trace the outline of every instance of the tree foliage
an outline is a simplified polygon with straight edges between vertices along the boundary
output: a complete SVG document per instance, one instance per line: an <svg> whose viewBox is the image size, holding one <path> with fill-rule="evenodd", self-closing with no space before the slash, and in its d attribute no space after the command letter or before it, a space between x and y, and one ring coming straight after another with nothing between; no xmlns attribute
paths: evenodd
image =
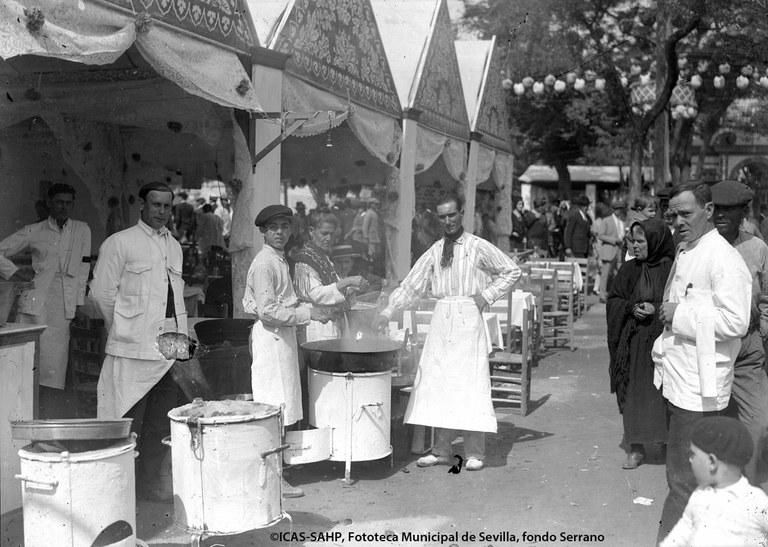
<svg viewBox="0 0 768 547"><path fill-rule="evenodd" d="M633 193L640 191L640 174L650 128L663 112L668 112L676 85L696 82L695 103L673 107L672 131L673 139L672 156L678 178L690 162L690 143L695 131L712 136L722 121L723 114L736 97L761 94L768 81L763 82L768 36L767 9L753 0L667 0L636 2L608 0L531 1L484 0L467 6L464 23L482 36L495 34L506 44L510 84L528 76L539 82L576 77L588 79L590 73L604 80L604 93L595 93L588 84L580 92L571 87L556 94L547 84L536 94L529 85L523 94L510 91L509 100L513 135L532 161L541 160L551 164L564 156L568 161L615 160L630 163ZM637 103L639 85L653 89L655 81L655 91L645 103ZM715 86L715 76L723 78ZM723 74L724 64L731 69Z"/></svg>

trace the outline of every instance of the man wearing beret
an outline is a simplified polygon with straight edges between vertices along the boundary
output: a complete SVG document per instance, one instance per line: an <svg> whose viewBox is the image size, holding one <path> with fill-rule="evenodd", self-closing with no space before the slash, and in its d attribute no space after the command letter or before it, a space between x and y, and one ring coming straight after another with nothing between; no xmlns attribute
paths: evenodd
<svg viewBox="0 0 768 547"><path fill-rule="evenodd" d="M752 484L759 485L768 479L765 469L760 465L762 440L768 431L768 378L764 366L765 360L764 341L768 335L768 245L761 239L740 229L753 194L750 188L739 182L726 180L712 186L712 196L714 207L714 221L717 231L740 253L752 276L752 292L751 311L748 332L741 340L741 348L734 364L734 377L729 411L747 427L756 448L752 457L744 469L744 474Z"/></svg>
<svg viewBox="0 0 768 547"><path fill-rule="evenodd" d="M303 418L296 332L296 327L307 324L312 320L329 320L324 312L307 304L300 304L294 290L284 249L292 230L292 210L284 205L270 205L261 210L254 221L264 236L265 245L254 258L248 272L243 300L244 311L259 316L252 329L251 342L252 362L252 388L254 401L283 407L283 426L290 426ZM304 495L302 490L289 484L283 480L282 493L284 497L299 497Z"/></svg>
<svg viewBox="0 0 768 547"><path fill-rule="evenodd" d="M677 187L670 200L670 210L675 218L675 227L682 240L665 287L659 317L666 327L653 344L652 357L655 364L654 384L661 389L667 405L668 438L666 460L666 471L669 491L663 507L658 539L663 539L680 518L687 502L696 485L688 459L690 430L699 418L720 415L726 410L731 394L734 362L749 324L752 280L748 268L739 254L714 228L712 190L706 183Z"/></svg>
<svg viewBox="0 0 768 547"><path fill-rule="evenodd" d="M159 442L171 432L166 413L178 405L178 387L169 372L174 360L165 358L158 348L157 337L165 332L186 332L186 312L183 298L182 253L180 245L165 226L171 217L173 193L167 185L155 181L140 188L141 210L138 223L107 238L101 246L89 293L103 316L108 334L103 365L97 387L97 415L99 419L133 418L132 428L139 436L139 452L137 486L145 497L165 499L173 496L167 471L159 472L168 450Z"/></svg>

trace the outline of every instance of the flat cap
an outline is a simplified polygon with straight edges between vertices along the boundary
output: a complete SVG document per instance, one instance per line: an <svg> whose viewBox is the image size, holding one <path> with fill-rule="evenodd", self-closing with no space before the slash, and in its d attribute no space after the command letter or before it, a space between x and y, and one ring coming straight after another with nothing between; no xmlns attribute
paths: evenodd
<svg viewBox="0 0 768 547"><path fill-rule="evenodd" d="M278 217L293 217L293 212L289 207L282 205L269 205L261 210L257 215L255 219L255 225L259 227L265 226L272 220Z"/></svg>
<svg viewBox="0 0 768 547"><path fill-rule="evenodd" d="M160 182L152 182L144 184L139 190L138 195L140 199L146 199L146 196L152 191L166 192L171 194L172 198L174 194L172 190L167 184Z"/></svg>
<svg viewBox="0 0 768 547"><path fill-rule="evenodd" d="M742 468L750 461L754 448L754 444L750 434L746 427L738 419L722 416L700 418L695 424L691 432L690 442L706 453L715 455L719 460Z"/></svg>
<svg viewBox="0 0 768 547"><path fill-rule="evenodd" d="M714 205L727 206L733 206L746 205L754 196L754 192L746 185L740 182L731 180L727 180L716 183L711 187L712 199Z"/></svg>

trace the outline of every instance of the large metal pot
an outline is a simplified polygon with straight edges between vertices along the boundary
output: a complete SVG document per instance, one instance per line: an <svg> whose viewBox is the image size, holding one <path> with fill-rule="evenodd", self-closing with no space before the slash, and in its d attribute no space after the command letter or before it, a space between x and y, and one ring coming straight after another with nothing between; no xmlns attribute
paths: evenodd
<svg viewBox="0 0 768 547"><path fill-rule="evenodd" d="M319 357L312 368L328 372L350 372L357 373L386 371L397 367L398 351L402 348L401 343L385 338L368 338L364 337L357 340L348 338L313 341L302 344L302 348L307 351L319 353Z"/></svg>

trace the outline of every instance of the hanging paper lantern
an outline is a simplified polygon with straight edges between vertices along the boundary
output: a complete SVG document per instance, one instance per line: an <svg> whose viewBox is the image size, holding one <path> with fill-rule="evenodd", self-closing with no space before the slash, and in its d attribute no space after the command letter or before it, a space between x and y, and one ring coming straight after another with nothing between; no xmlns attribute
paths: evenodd
<svg viewBox="0 0 768 547"><path fill-rule="evenodd" d="M589 82L594 81L597 76L597 74L592 70L586 70L584 74L584 76L585 80Z"/></svg>
<svg viewBox="0 0 768 547"><path fill-rule="evenodd" d="M697 110L694 106L690 106L686 108L686 116L690 119L695 118L697 114Z"/></svg>
<svg viewBox="0 0 768 547"><path fill-rule="evenodd" d="M582 91L585 87L586 83L584 79L580 78L577 78L574 83L574 89L578 91Z"/></svg>
<svg viewBox="0 0 768 547"><path fill-rule="evenodd" d="M554 90L559 93L565 91L566 87L566 83L562 80L557 80L555 81L554 86ZM768 78L765 79L768 80Z"/></svg>
<svg viewBox="0 0 768 547"><path fill-rule="evenodd" d="M502 85L503 89L508 90L512 88L513 87L513 83L511 79L507 78L506 78L502 81Z"/></svg>
<svg viewBox="0 0 768 547"><path fill-rule="evenodd" d="M513 89L514 93L519 96L523 95L525 92L525 88L523 84L521 83L518 83L514 84Z"/></svg>
<svg viewBox="0 0 768 547"><path fill-rule="evenodd" d="M599 91L603 91L605 88L606 81L602 78L597 78L594 83L595 87L595 89Z"/></svg>
<svg viewBox="0 0 768 547"><path fill-rule="evenodd" d="M635 76L639 75L642 71L642 69L641 65L637 64L632 64L630 68L630 74L634 76Z"/></svg>
<svg viewBox="0 0 768 547"><path fill-rule="evenodd" d="M718 89L720 89L724 88L725 84L725 78L722 76L715 76L714 79L714 87Z"/></svg>
<svg viewBox="0 0 768 547"><path fill-rule="evenodd" d="M702 73L706 72L709 66L709 61L704 60L700 60L702 61L699 61L697 67L697 72Z"/></svg>
<svg viewBox="0 0 768 547"><path fill-rule="evenodd" d="M627 87L627 86L629 82L627 77L625 76L621 76L620 81L622 87Z"/></svg>
<svg viewBox="0 0 768 547"><path fill-rule="evenodd" d="M718 66L718 71L719 69L720 74L725 74L729 73L731 68L729 64L727 63L723 63Z"/></svg>
<svg viewBox="0 0 768 547"><path fill-rule="evenodd" d="M534 81L533 77L528 76L523 78L522 83L523 84L525 88L529 88L533 85Z"/></svg>
<svg viewBox="0 0 768 547"><path fill-rule="evenodd" d="M768 88L768 77L764 76L762 76L759 81L759 83L762 87L767 88Z"/></svg>
<svg viewBox="0 0 768 547"><path fill-rule="evenodd" d="M736 78L736 84L737 88L742 89L742 90L749 86L749 80L746 76L741 75Z"/></svg>
<svg viewBox="0 0 768 547"><path fill-rule="evenodd" d="M566 74L566 82L572 86L575 82L577 78L577 76L575 72L570 72Z"/></svg>
<svg viewBox="0 0 768 547"><path fill-rule="evenodd" d="M546 76L544 80L544 84L548 86L553 86L555 83L556 79L554 75L550 74Z"/></svg>
<svg viewBox="0 0 768 547"><path fill-rule="evenodd" d="M544 91L544 84L541 82L535 82L532 87L533 93L538 95L543 93Z"/></svg>
<svg viewBox="0 0 768 547"><path fill-rule="evenodd" d="M750 76L753 74L754 70L752 66L751 65L747 65L741 68L741 74L745 76Z"/></svg>
<svg viewBox="0 0 768 547"><path fill-rule="evenodd" d="M691 77L690 81L690 85L695 89L697 89L701 87L703 83L701 76L697 74L695 74Z"/></svg>
<svg viewBox="0 0 768 547"><path fill-rule="evenodd" d="M688 59L685 57L680 57L677 62L679 70L680 69L682 69L686 67L688 62Z"/></svg>

